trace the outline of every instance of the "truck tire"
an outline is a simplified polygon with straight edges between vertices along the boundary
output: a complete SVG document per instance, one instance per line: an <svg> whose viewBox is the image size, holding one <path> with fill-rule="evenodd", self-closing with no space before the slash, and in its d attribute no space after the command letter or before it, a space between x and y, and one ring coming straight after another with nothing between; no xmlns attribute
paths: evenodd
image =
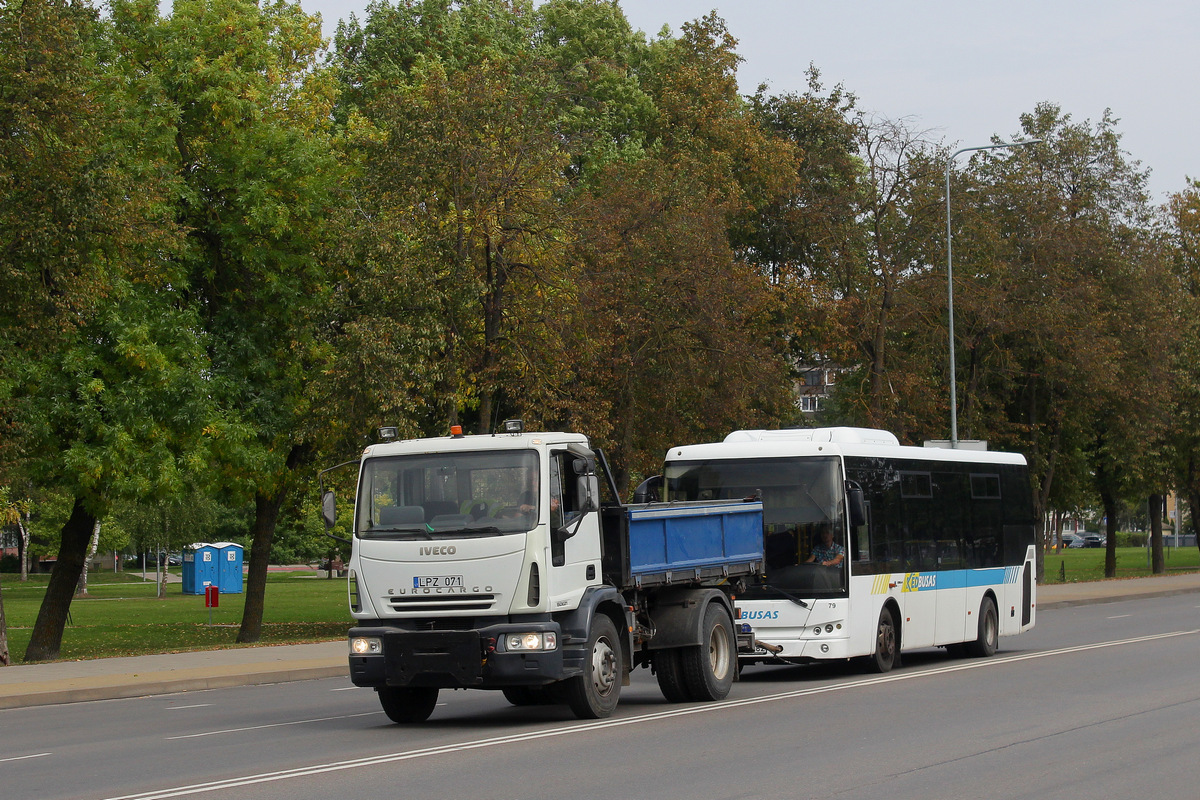
<svg viewBox="0 0 1200 800"><path fill-rule="evenodd" d="M890 608L884 607L881 612L877 628L875 647L874 653L868 657L867 664L869 671L881 673L889 672L896 663L898 652L898 637L895 618Z"/></svg>
<svg viewBox="0 0 1200 800"><path fill-rule="evenodd" d="M968 655L975 657L990 657L996 652L998 643L998 615L995 603L990 597L985 597L981 604L978 621L978 630L976 640L965 643L965 648Z"/></svg>
<svg viewBox="0 0 1200 800"><path fill-rule="evenodd" d="M683 678L683 671L679 649L669 648L656 651L653 656L654 670L660 689L667 701L672 703L689 702L691 698Z"/></svg>
<svg viewBox="0 0 1200 800"><path fill-rule="evenodd" d="M736 677L737 657L731 619L724 607L717 603L710 603L704 613L701 645L681 648L680 657L684 681L689 699L696 701L714 701L724 699L728 694Z"/></svg>
<svg viewBox="0 0 1200 800"><path fill-rule="evenodd" d="M423 722L432 714L437 701L439 690L435 687L379 687L377 693L383 710L390 720L398 724L407 724Z"/></svg>
<svg viewBox="0 0 1200 800"><path fill-rule="evenodd" d="M609 717L617 707L622 683L622 661L621 646L616 627L610 618L598 612L592 622L586 650L583 674L567 679L563 684L563 693L567 703L575 715L581 719L597 719Z"/></svg>

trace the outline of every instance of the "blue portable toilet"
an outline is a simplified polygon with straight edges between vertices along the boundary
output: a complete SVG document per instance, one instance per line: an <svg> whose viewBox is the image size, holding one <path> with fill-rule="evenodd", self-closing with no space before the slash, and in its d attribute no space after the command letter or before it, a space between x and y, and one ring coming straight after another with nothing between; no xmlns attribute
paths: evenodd
<svg viewBox="0 0 1200 800"><path fill-rule="evenodd" d="M222 542L212 545L217 551L218 565L216 579L216 584L221 593L243 593L243 560L244 551L241 545L228 542Z"/></svg>
<svg viewBox="0 0 1200 800"><path fill-rule="evenodd" d="M218 550L214 545L202 542L191 544L184 548L182 569L183 587L182 592L186 594L202 595L208 585L216 585L218 581Z"/></svg>

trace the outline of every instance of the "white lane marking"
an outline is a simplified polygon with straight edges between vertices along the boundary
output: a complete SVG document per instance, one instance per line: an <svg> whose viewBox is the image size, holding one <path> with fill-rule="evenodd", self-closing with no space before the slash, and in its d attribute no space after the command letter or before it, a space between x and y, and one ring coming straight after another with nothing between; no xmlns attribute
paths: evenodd
<svg viewBox="0 0 1200 800"><path fill-rule="evenodd" d="M299 720L285 722L203 732L199 733L166 737L167 741L174 740L198 738L217 735L289 726L342 719L347 719L373 715L383 712L368 712L365 713Z"/></svg>
<svg viewBox="0 0 1200 800"><path fill-rule="evenodd" d="M166 707L164 710L178 710L198 708L208 707L212 705L211 703L206 703L202 704L198 704L179 706Z"/></svg>
<svg viewBox="0 0 1200 800"><path fill-rule="evenodd" d="M464 742L278 771L116 797L106 800L160 800L361 768L504 745L553 738L674 718L708 713L790 699L976 669L991 668L1020 662L1107 648L1200 634L1200 630L1186 630L1005 657L986 659L923 670L888 674L876 677L731 701L725 701L617 719L575 724L559 728Z"/></svg>
<svg viewBox="0 0 1200 800"><path fill-rule="evenodd" d="M52 755L52 754L48 752L4 758L0 758L0 763L30 759L44 757Z"/></svg>
<svg viewBox="0 0 1200 800"><path fill-rule="evenodd" d="M332 689L329 691L336 692L357 690L363 687L353 686L347 687L341 687Z"/></svg>
<svg viewBox="0 0 1200 800"><path fill-rule="evenodd" d="M1121 615L1110 616L1106 618L1110 620L1128 618L1134 616L1131 614L1125 614Z"/></svg>

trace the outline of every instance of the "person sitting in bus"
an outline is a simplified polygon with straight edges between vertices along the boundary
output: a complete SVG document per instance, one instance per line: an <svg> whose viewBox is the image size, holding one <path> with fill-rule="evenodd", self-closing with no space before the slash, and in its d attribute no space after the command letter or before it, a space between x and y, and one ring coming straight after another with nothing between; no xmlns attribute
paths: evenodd
<svg viewBox="0 0 1200 800"><path fill-rule="evenodd" d="M845 547L833 541L833 531L831 527L824 527L821 532L819 542L814 545L812 552L806 563L814 563L824 566L838 566L845 560Z"/></svg>

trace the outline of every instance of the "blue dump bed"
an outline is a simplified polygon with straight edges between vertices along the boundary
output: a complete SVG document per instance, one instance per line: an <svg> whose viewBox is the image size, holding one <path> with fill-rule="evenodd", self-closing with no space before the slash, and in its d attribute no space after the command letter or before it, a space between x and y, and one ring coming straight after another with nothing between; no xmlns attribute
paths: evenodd
<svg viewBox="0 0 1200 800"><path fill-rule="evenodd" d="M604 572L608 582L623 588L682 583L717 583L726 578L755 575L761 571L763 563L763 527L762 504L758 501L702 501L674 503L656 503L605 508L603 512Z"/></svg>

